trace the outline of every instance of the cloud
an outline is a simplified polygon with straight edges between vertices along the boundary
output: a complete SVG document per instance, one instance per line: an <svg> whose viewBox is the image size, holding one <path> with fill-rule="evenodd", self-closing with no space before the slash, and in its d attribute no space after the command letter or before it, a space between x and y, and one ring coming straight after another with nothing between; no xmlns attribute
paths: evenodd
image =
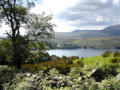
<svg viewBox="0 0 120 90"><path fill-rule="evenodd" d="M68 9L72 9L70 10L74 12L76 11L78 12L85 11L94 11L107 8L111 7L112 3L112 0L84 0L82 3L81 0L79 0L79 2L73 7Z"/></svg>
<svg viewBox="0 0 120 90"><path fill-rule="evenodd" d="M67 10L62 11L57 14L57 18L61 19L68 21L72 21L73 23L69 24L76 27L77 28L84 28L86 26L89 30L89 26L90 28L92 25L93 29L98 29L95 27L100 27L98 28L99 30L101 26L102 28L109 25L118 24L120 23L120 11L119 13L120 9L120 0L79 0L76 5L75 5L72 7L65 9Z"/></svg>
<svg viewBox="0 0 120 90"><path fill-rule="evenodd" d="M59 19L61 18L57 18L57 14L61 12L66 10L68 8L72 7L77 4L77 2L80 0L42 0L42 4L38 4L38 2L37 2L35 7L30 11L34 13L41 14L43 12L44 12L48 15L52 15L53 17L53 21L55 25L56 23L57 27L55 27L55 31L59 32L64 31L71 31L76 28L73 26L71 26L69 25L71 21L68 21L64 20L66 21Z"/></svg>
<svg viewBox="0 0 120 90"><path fill-rule="evenodd" d="M53 30L60 32L66 32L71 31L75 29L83 29L81 30L88 29L94 30L97 29L101 29L107 26L115 24L119 24L120 22L120 0L38 0L38 2L36 2L36 6L30 11L34 13L41 14L42 12L46 12L47 15L53 15L53 22L58 26Z"/></svg>
<svg viewBox="0 0 120 90"><path fill-rule="evenodd" d="M117 4L116 5L120 3L120 0L113 0L113 4Z"/></svg>

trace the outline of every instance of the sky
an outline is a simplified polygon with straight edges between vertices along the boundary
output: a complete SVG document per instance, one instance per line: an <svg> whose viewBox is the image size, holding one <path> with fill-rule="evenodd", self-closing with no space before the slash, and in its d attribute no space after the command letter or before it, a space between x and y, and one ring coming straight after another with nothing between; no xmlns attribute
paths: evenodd
<svg viewBox="0 0 120 90"><path fill-rule="evenodd" d="M35 6L31 11L33 13L40 14L45 11L46 15L51 15L53 16L53 20L51 21L57 26L54 29L55 32L69 32L77 29L78 30L99 30L111 25L113 25L120 24L120 0L31 0L34 1L36 5ZM8 27L6 27L3 25L2 29L5 29L4 30L1 30L0 36L3 32L8 29ZM24 33L23 31L22 33Z"/></svg>
<svg viewBox="0 0 120 90"><path fill-rule="evenodd" d="M68 32L76 29L83 30L99 30L104 28L110 25L120 24L120 0L38 0L37 2L36 0L36 5L32 11L32 12L40 14L44 11L47 14L53 15L53 22L58 26L53 29L57 32Z"/></svg>

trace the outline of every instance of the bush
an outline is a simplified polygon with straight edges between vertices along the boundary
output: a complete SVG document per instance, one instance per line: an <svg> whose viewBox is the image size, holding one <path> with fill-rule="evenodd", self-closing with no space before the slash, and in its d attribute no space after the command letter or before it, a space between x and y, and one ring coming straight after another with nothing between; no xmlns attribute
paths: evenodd
<svg viewBox="0 0 120 90"><path fill-rule="evenodd" d="M81 59L77 59L73 61L73 64L77 66L82 67L84 66L84 64Z"/></svg>
<svg viewBox="0 0 120 90"><path fill-rule="evenodd" d="M105 57L109 57L112 53L113 52L107 51L103 53L102 56Z"/></svg>
<svg viewBox="0 0 120 90"><path fill-rule="evenodd" d="M12 57L13 51L12 53L11 43L10 39L5 39L7 40L0 40L0 63L1 65L5 65L10 64L11 60L12 62Z"/></svg>
<svg viewBox="0 0 120 90"><path fill-rule="evenodd" d="M112 59L111 62L114 63L120 63L120 57L116 57Z"/></svg>
<svg viewBox="0 0 120 90"><path fill-rule="evenodd" d="M81 57L81 60L84 60L84 57Z"/></svg>
<svg viewBox="0 0 120 90"><path fill-rule="evenodd" d="M79 67L75 67L71 68L70 72L67 75L67 76L61 74L60 75L58 70L54 68L55 69L50 69L48 73L43 72L45 71L40 71L35 73L25 72L16 72L9 70L9 67L5 66L0 66L0 70L2 71L2 75L0 79L2 85L4 89L5 90L120 90L120 74L116 75L118 76L115 75L115 77L110 77L110 75L101 82L96 82L93 78L87 77L87 75L83 73L83 68ZM102 66L102 70L107 73L111 72L112 70L115 71L116 67L115 65L107 65L109 64ZM104 72L103 75L105 74Z"/></svg>
<svg viewBox="0 0 120 90"><path fill-rule="evenodd" d="M70 58L73 60L78 59L80 58L77 56L71 56Z"/></svg>
<svg viewBox="0 0 120 90"><path fill-rule="evenodd" d="M80 77L82 73L81 67L73 67L72 69L71 67L70 73L68 75L72 76L71 77L76 79Z"/></svg>
<svg viewBox="0 0 120 90"><path fill-rule="evenodd" d="M67 57L66 56L62 56L62 59L67 59Z"/></svg>
<svg viewBox="0 0 120 90"><path fill-rule="evenodd" d="M54 76L59 75L59 71L54 68L50 70L48 71L50 72L48 72L50 76L56 77Z"/></svg>
<svg viewBox="0 0 120 90"><path fill-rule="evenodd" d="M109 65L103 65L102 68L103 73L103 77L114 76L115 76L119 73L115 70L118 68L116 65L111 65L113 64Z"/></svg>
<svg viewBox="0 0 120 90"><path fill-rule="evenodd" d="M107 79L106 79L101 82L99 86L100 90L120 90L120 82L116 80L114 79L116 78L111 77Z"/></svg>
<svg viewBox="0 0 120 90"><path fill-rule="evenodd" d="M59 59L61 58L55 55L52 55L50 58L50 60L54 60Z"/></svg>
<svg viewBox="0 0 120 90"><path fill-rule="evenodd" d="M113 55L115 57L120 57L120 52L119 51L115 51Z"/></svg>
<svg viewBox="0 0 120 90"><path fill-rule="evenodd" d="M77 60L77 64L82 67L84 66L84 63L83 62L79 60L78 62Z"/></svg>
<svg viewBox="0 0 120 90"><path fill-rule="evenodd" d="M7 83L13 79L16 72L15 73L15 69L14 71L12 70L11 69L11 68L6 65L2 66L0 64L0 84Z"/></svg>

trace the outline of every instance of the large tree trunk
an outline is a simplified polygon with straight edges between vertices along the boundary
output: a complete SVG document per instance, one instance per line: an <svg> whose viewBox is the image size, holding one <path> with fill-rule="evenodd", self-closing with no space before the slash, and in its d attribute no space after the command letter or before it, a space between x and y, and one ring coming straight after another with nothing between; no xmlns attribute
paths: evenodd
<svg viewBox="0 0 120 90"><path fill-rule="evenodd" d="M17 41L16 39L12 39L12 43L13 51L13 66L14 64L17 69L21 69L21 57L19 52L19 48L17 46L16 40Z"/></svg>

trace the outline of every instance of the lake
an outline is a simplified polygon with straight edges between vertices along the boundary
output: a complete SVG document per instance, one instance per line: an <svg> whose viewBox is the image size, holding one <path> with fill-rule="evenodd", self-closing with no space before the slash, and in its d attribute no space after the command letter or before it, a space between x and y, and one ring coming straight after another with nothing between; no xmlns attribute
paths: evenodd
<svg viewBox="0 0 120 90"><path fill-rule="evenodd" d="M117 49L55 49L51 50L48 50L48 53L51 55L55 55L60 57L65 56L73 56L86 57L97 56L102 54L107 50L112 51L113 52L119 50Z"/></svg>

